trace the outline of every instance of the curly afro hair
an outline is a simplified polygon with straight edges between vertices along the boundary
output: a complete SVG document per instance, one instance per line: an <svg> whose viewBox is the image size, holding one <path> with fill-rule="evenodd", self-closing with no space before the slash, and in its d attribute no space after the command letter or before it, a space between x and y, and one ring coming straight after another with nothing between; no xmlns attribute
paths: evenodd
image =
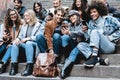
<svg viewBox="0 0 120 80"><path fill-rule="evenodd" d="M106 5L102 2L95 2L91 3L91 4L88 8L87 12L89 15L90 17L90 13L91 9L96 9L98 12L100 16L104 16L108 14L108 9Z"/></svg>

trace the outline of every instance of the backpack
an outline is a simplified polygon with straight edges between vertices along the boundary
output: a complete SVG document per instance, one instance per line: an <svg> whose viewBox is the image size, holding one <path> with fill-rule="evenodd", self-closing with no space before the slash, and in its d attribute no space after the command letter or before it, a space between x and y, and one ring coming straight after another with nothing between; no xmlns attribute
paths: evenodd
<svg viewBox="0 0 120 80"><path fill-rule="evenodd" d="M55 54L49 53L39 53L35 64L33 70L33 76L40 77L56 77L58 74L58 70L59 72L57 65L55 61L56 57Z"/></svg>

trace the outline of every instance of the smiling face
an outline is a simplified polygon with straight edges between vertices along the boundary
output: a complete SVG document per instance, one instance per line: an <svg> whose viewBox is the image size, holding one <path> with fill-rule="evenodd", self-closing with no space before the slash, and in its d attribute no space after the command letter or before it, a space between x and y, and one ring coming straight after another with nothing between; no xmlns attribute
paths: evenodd
<svg viewBox="0 0 120 80"><path fill-rule="evenodd" d="M20 9L22 5L21 3L20 3L16 0L15 0L14 5L15 9Z"/></svg>
<svg viewBox="0 0 120 80"><path fill-rule="evenodd" d="M16 21L17 20L17 16L16 12L12 10L11 12L10 10L10 17L12 21Z"/></svg>
<svg viewBox="0 0 120 80"><path fill-rule="evenodd" d="M26 23L29 23L31 21L30 18L29 14L26 12L24 14L24 19Z"/></svg>
<svg viewBox="0 0 120 80"><path fill-rule="evenodd" d="M63 11L58 10L60 11L56 11L58 12L54 15L54 17L58 23L61 22L62 22L62 20L64 16L65 15L61 12Z"/></svg>
<svg viewBox="0 0 120 80"><path fill-rule="evenodd" d="M53 0L53 7L56 8L60 6L61 4L60 0Z"/></svg>
<svg viewBox="0 0 120 80"><path fill-rule="evenodd" d="M99 17L100 16L97 10L98 9L93 8L95 9L91 9L90 12L90 16L92 19L93 20L97 20Z"/></svg>
<svg viewBox="0 0 120 80"><path fill-rule="evenodd" d="M69 18L72 23L76 23L77 21L77 15L73 14L75 15L71 15L70 18Z"/></svg>
<svg viewBox="0 0 120 80"><path fill-rule="evenodd" d="M38 12L42 9L41 8L36 2L35 7L35 11Z"/></svg>
<svg viewBox="0 0 120 80"><path fill-rule="evenodd" d="M81 7L81 0L76 0L76 3L75 3L78 8Z"/></svg>

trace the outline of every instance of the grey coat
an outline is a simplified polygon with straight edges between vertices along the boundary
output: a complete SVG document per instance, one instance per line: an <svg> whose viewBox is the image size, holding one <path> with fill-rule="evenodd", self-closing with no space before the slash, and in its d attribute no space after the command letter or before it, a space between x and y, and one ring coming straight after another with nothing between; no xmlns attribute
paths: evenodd
<svg viewBox="0 0 120 80"><path fill-rule="evenodd" d="M37 21L34 25L34 26L31 36L31 41L32 41L36 42L36 36L39 34L43 34L44 32L44 26L43 26L38 22ZM20 31L20 33L18 37L20 39L26 38L28 26L28 24L24 25L23 25ZM36 56L39 52L39 49L37 45L37 43L36 44Z"/></svg>

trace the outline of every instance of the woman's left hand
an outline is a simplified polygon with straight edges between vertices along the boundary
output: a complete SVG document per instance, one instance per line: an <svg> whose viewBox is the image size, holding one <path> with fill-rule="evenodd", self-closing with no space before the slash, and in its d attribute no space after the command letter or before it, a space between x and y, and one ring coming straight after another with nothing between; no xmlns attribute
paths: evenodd
<svg viewBox="0 0 120 80"><path fill-rule="evenodd" d="M62 34L70 34L70 32L68 28L64 28L64 26L61 30Z"/></svg>
<svg viewBox="0 0 120 80"><path fill-rule="evenodd" d="M85 32L89 31L88 30L88 27L85 25L82 26L82 31Z"/></svg>

